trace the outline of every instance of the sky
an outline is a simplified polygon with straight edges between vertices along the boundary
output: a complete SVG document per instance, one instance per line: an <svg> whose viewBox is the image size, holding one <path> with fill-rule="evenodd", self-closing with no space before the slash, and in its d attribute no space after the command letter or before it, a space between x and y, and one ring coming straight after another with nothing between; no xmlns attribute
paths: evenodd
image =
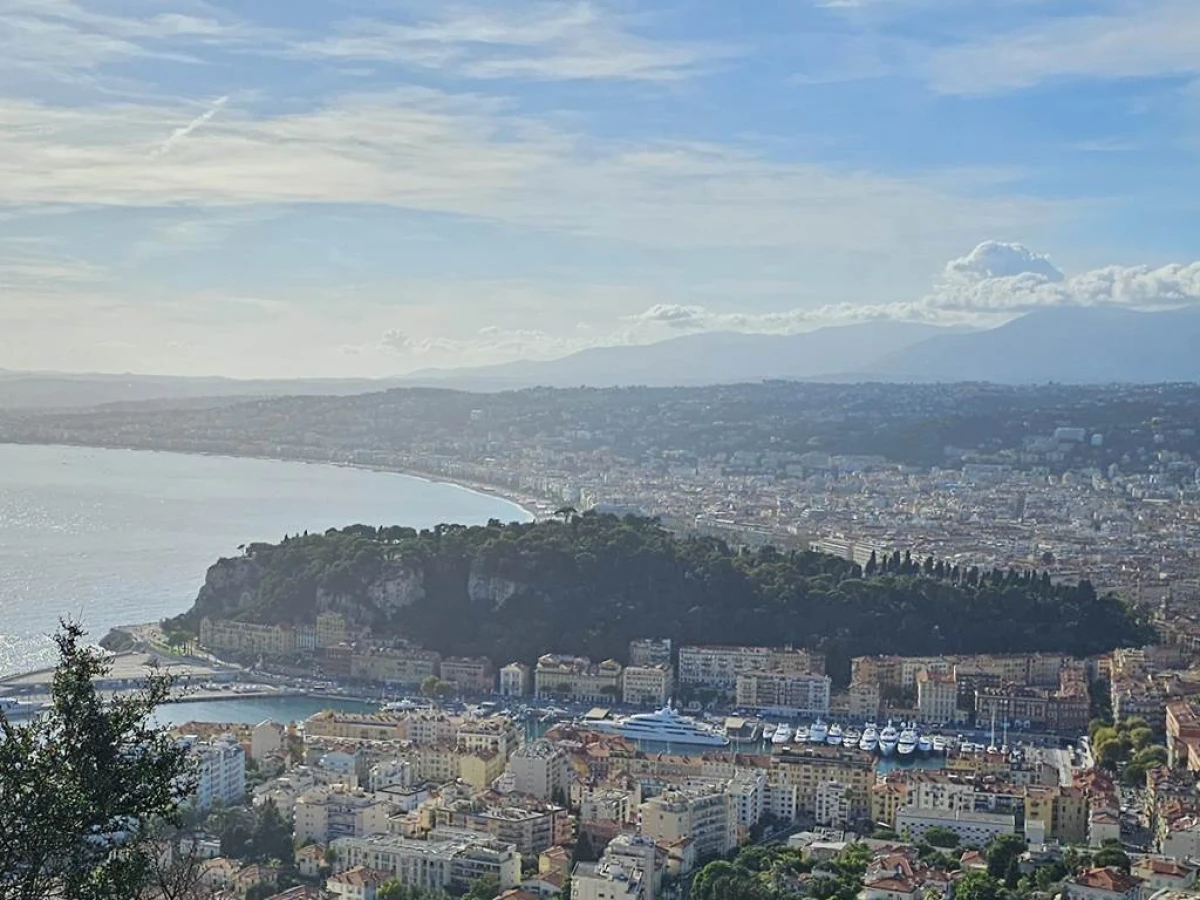
<svg viewBox="0 0 1200 900"><path fill-rule="evenodd" d="M1200 300L1200 4L1194 0L598 0L555 2L424 0L289 0L285 3L210 3L205 0L0 0L0 368L257 376L386 376L410 371L559 356L594 345L640 343L711 329L788 333L879 318L986 326L1045 305L1117 305L1151 310Z"/></svg>

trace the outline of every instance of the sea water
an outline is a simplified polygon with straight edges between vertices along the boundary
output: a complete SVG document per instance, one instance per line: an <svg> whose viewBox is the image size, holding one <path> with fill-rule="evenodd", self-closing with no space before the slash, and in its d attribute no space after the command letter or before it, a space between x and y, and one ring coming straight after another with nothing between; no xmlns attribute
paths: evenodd
<svg viewBox="0 0 1200 900"><path fill-rule="evenodd" d="M81 620L97 641L114 625L153 621L186 611L194 599L209 566L221 556L236 556L239 545L255 541L278 542L284 535L356 524L431 527L439 523L482 524L491 519L528 521L528 512L502 498L408 476L345 467L268 460L52 446L0 445L0 674L33 669L53 663L52 633L60 616Z"/></svg>

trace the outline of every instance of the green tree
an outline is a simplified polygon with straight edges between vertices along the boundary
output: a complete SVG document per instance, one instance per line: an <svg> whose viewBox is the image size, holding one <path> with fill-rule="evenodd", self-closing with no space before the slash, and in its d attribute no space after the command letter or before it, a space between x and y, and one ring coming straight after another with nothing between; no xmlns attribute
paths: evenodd
<svg viewBox="0 0 1200 900"><path fill-rule="evenodd" d="M471 883L467 892L464 896L465 900L492 900L500 891L499 879L494 876L487 876L475 880Z"/></svg>
<svg viewBox="0 0 1200 900"><path fill-rule="evenodd" d="M940 826L935 826L926 830L924 836L924 840L934 847L949 849L957 847L960 843L958 834L951 829Z"/></svg>
<svg viewBox="0 0 1200 900"><path fill-rule="evenodd" d="M985 872L975 871L967 874L956 884L954 892L955 900L1001 900L1003 893L1001 884L997 879Z"/></svg>
<svg viewBox="0 0 1200 900"><path fill-rule="evenodd" d="M1101 848L1093 857L1093 865L1100 867L1115 867L1128 874L1131 867L1131 861L1129 857L1119 845L1110 844Z"/></svg>
<svg viewBox="0 0 1200 900"><path fill-rule="evenodd" d="M1019 835L1001 835L995 838L987 848L988 875L995 881L1003 880L1008 873L1010 862L1018 857L1027 848L1024 839Z"/></svg>
<svg viewBox="0 0 1200 900"><path fill-rule="evenodd" d="M181 805L194 783L185 749L149 721L151 713L170 693L170 679L152 672L137 694L108 700L98 694L93 683L111 670L107 658L83 642L85 632L77 623L63 622L56 638L58 657L49 709L26 724L13 724L0 714L0 899L29 900L46 897L69 897L78 900L124 900L140 896L150 885L158 857L154 837L159 822L179 823Z"/></svg>
<svg viewBox="0 0 1200 900"><path fill-rule="evenodd" d="M377 900L404 900L406 895L403 887L396 879L389 879L379 886L376 892L376 896Z"/></svg>
<svg viewBox="0 0 1200 900"><path fill-rule="evenodd" d="M276 860L286 863L292 863L294 851L291 826L282 816L273 800L269 800L259 808L251 840L253 858L263 861Z"/></svg>

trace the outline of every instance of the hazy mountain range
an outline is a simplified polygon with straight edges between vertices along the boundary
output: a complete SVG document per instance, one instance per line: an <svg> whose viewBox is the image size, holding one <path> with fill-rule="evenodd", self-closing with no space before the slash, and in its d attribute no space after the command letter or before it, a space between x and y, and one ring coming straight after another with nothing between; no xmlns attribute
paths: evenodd
<svg viewBox="0 0 1200 900"><path fill-rule="evenodd" d="M431 386L482 391L542 386L690 385L771 379L883 381L987 381L1001 383L1131 383L1200 381L1200 306L1160 312L1141 312L1109 308L1058 307L1039 310L992 329L968 331L884 320L785 336L720 332L685 335L650 345L598 347L549 361L519 361L484 367L422 371L389 379L247 380L158 376L0 372L0 408L71 407L156 400L200 402L201 398L302 394L345 395L405 386Z"/></svg>

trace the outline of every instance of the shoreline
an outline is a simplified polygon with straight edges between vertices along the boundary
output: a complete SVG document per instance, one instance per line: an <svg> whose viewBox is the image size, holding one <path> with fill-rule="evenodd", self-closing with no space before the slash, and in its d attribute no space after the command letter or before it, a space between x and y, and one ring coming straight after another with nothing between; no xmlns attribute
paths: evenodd
<svg viewBox="0 0 1200 900"><path fill-rule="evenodd" d="M129 446L125 444L20 441L0 438L0 446L51 447L74 449L120 450L137 453L158 453L175 455L235 459L251 459L261 461L335 467L402 476L430 484L443 485L503 500L522 510L534 521L543 520L552 504L550 500L514 491L508 488L467 479L457 479L416 469L355 462L265 455L257 453L244 453Z"/></svg>

